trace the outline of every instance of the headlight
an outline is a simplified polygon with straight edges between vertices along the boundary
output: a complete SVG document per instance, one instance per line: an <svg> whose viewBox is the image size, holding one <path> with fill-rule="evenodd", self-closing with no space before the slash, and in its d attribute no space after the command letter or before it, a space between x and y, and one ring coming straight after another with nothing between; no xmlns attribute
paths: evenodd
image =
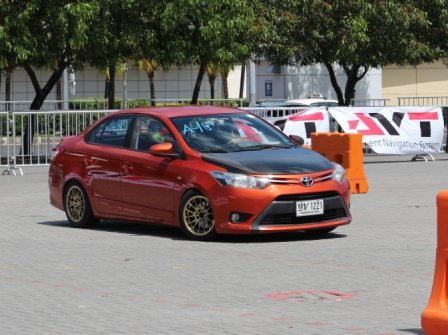
<svg viewBox="0 0 448 335"><path fill-rule="evenodd" d="M332 173L332 178L338 182L338 183L342 183L345 180L346 174L345 170L340 164L334 163L335 169Z"/></svg>
<svg viewBox="0 0 448 335"><path fill-rule="evenodd" d="M240 188L261 189L265 188L271 184L270 179L265 177L260 177L250 176L242 174L237 174L225 172L214 171L210 174L223 186L233 187Z"/></svg>

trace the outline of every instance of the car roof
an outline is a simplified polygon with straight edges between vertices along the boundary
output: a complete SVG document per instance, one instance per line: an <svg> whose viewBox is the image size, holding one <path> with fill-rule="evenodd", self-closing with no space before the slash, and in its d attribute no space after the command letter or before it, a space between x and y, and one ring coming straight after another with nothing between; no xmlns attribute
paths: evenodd
<svg viewBox="0 0 448 335"><path fill-rule="evenodd" d="M240 113L245 113L245 111L238 109L230 107L205 106L201 105L173 105L171 106L147 107L141 107L130 109L121 110L116 113L121 114L127 114L131 113L138 114L143 114L157 116L164 116L170 118L188 116L196 115L201 114L217 114Z"/></svg>
<svg viewBox="0 0 448 335"><path fill-rule="evenodd" d="M319 98L305 98L303 99L291 99L286 101L286 103L295 103L304 105L308 106L320 104L324 105L333 104L338 105L338 101L336 100L327 99Z"/></svg>
<svg viewBox="0 0 448 335"><path fill-rule="evenodd" d="M262 102L257 105L256 107L308 107L308 105L306 104L294 102L284 101L265 101L267 102Z"/></svg>

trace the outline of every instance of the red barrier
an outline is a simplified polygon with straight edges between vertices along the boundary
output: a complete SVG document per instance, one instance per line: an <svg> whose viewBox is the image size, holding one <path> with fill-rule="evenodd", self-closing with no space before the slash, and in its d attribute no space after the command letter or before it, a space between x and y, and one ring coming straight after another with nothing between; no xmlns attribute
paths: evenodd
<svg viewBox="0 0 448 335"><path fill-rule="evenodd" d="M432 291L427 307L422 314L421 321L422 327L426 335L444 335L448 334L448 190L437 193L437 244L435 268Z"/></svg>
<svg viewBox="0 0 448 335"><path fill-rule="evenodd" d="M352 193L367 193L368 189L368 183L364 172L363 163L363 155L362 134L331 133L311 133L312 150L320 153L332 161L341 164L346 170L347 178L349 181Z"/></svg>

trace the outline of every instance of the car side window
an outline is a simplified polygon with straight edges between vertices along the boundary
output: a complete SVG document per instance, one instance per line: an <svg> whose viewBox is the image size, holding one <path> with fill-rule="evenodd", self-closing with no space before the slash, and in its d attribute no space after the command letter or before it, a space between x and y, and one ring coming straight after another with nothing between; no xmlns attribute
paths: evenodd
<svg viewBox="0 0 448 335"><path fill-rule="evenodd" d="M144 151L148 151L151 146L160 143L168 142L175 143L174 138L171 133L168 129L163 122L155 118L144 116L137 116L132 133L130 141L130 148L135 150Z"/></svg>
<svg viewBox="0 0 448 335"><path fill-rule="evenodd" d="M122 116L110 118L105 121L93 129L89 134L87 138L88 143L105 145L109 146L118 147L125 147L126 141L126 136L132 120L131 114Z"/></svg>

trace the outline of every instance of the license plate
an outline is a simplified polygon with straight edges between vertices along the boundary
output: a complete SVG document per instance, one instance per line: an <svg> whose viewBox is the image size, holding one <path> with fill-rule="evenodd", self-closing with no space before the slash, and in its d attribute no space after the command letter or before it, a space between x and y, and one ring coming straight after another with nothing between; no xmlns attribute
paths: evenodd
<svg viewBox="0 0 448 335"><path fill-rule="evenodd" d="M317 200L297 201L296 204L296 216L305 216L316 215L320 215L324 213L324 200L322 199L315 199Z"/></svg>

